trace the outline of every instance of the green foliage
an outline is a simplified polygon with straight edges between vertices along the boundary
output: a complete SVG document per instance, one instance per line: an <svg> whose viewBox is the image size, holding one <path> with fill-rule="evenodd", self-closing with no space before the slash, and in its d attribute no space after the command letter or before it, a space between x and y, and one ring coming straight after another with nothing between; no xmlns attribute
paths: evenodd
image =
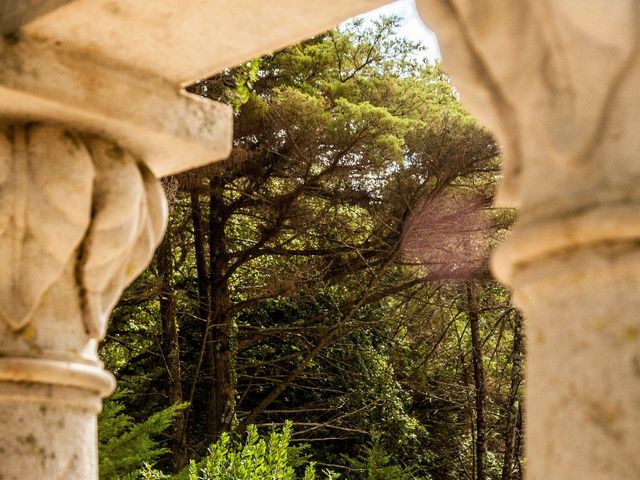
<svg viewBox="0 0 640 480"><path fill-rule="evenodd" d="M372 441L369 445L364 446L362 454L354 459L346 458L352 469L356 473L352 480L420 480L424 478L414 476L415 468L404 468L395 464L392 455L386 452L382 445L381 439L379 434L374 434Z"/></svg>
<svg viewBox="0 0 640 480"><path fill-rule="evenodd" d="M234 90L229 95L229 100L233 107L236 111L251 98L251 91L253 84L258 78L260 64L259 59L254 59L239 68L234 78L236 86Z"/></svg>
<svg viewBox="0 0 640 480"><path fill-rule="evenodd" d="M103 411L99 417L99 436L100 480L135 480L141 478L162 478L149 476L151 471L149 465L153 464L157 459L169 451L160 445L157 437L162 434L171 426L173 419L178 412L186 407L186 404L174 405L152 415L142 422L135 423L131 416L125 413L122 398L131 392L121 391L105 402ZM147 476L142 475L146 469Z"/></svg>
<svg viewBox="0 0 640 480"><path fill-rule="evenodd" d="M267 438L260 438L256 427L252 425L248 428L245 442L241 444L233 442L229 434L224 433L216 443L211 446L207 456L199 462L192 461L187 471L175 477L176 480L299 480L290 457L296 457L295 448L290 446L291 432L291 423L286 423L281 432L272 431ZM311 463L306 466L302 480L318 480L315 464ZM325 471L322 476L327 479L334 479L338 478L333 472Z"/></svg>
<svg viewBox="0 0 640 480"><path fill-rule="evenodd" d="M488 435L487 480L499 479L507 426L505 412L514 410L508 385L520 382L512 367L513 328L508 293L488 279L485 254L513 218L489 207L499 172L499 152L490 135L465 112L441 67L419 61L419 47L394 35L400 20L388 17L373 25L357 22L223 72L196 85L191 91L234 106L234 144L230 159L174 177L171 193L171 292L161 294L175 302L175 318L166 324L178 325L177 339L168 339L160 307L160 276L153 265L130 287L112 317L101 353L105 362L135 395L127 397L103 429L103 444L120 437L103 456L103 463L117 461L123 467L106 466L104 478L170 478L154 469L154 462L166 467L189 456L197 461L178 480L271 478L315 480L336 475L318 470L288 444L292 429L319 463L335 466L345 480L422 479L455 480L469 477L474 465L474 395L468 313L464 302L465 282L477 278L482 315L480 328L485 357ZM166 407L172 392L190 401L183 438L166 443L175 451L165 453L153 433L138 445L123 434L136 431L129 412L138 420ZM294 425L261 440L253 426L242 445L222 431L250 423L280 425L289 419ZM239 421L212 427L212 419L219 419L220 406ZM171 373L166 358L179 358L180 375ZM169 379L181 379L181 387L169 390ZM465 208L484 220L473 223ZM116 451L119 441L134 445ZM522 434L511 427L511 438Z"/></svg>

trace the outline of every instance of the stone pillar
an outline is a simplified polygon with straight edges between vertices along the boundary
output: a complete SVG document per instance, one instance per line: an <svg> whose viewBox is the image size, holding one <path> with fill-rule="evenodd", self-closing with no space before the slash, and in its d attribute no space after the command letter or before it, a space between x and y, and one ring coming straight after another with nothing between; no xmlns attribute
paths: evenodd
<svg viewBox="0 0 640 480"><path fill-rule="evenodd" d="M115 143L92 134L85 134L55 124L33 123L9 123L0 127L0 263L4 272L0 277L0 440L0 478L4 480L60 480L97 478L96 415L100 411L102 397L110 393L115 383L111 375L103 370L96 351L97 342L103 337L108 316L123 290L147 265L164 230L167 216L166 202L159 182L142 162Z"/></svg>
<svg viewBox="0 0 640 480"><path fill-rule="evenodd" d="M104 398L116 384L97 357L97 343L104 336L106 320L125 287L146 267L163 233L167 215L165 197L157 178L225 158L230 149L232 118L230 107L182 94L177 83L80 48L76 44L23 33L0 42L0 269L0 480L97 480L98 472L96 418Z"/></svg>
<svg viewBox="0 0 640 480"><path fill-rule="evenodd" d="M523 0L508 2L493 0L417 0L422 15L440 38L444 64L468 109L495 132L504 154L503 178L498 195L499 205L519 207L519 218L509 239L494 253L493 270L498 278L513 288L514 302L524 310L527 321L526 433L527 479L532 480L632 480L640 476L640 269L640 79L640 3L633 0L610 2L595 0Z"/></svg>

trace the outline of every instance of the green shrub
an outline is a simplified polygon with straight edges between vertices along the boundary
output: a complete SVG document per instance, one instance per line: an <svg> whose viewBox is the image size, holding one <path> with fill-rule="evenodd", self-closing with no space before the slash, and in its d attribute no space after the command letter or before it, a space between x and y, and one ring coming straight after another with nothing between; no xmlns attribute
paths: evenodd
<svg viewBox="0 0 640 480"><path fill-rule="evenodd" d="M362 455L356 458L344 458L350 464L352 472L356 472L354 478L361 480L422 480L422 477L418 477L414 476L413 468L404 468L398 465L394 464L392 456L387 453L383 447L379 435L374 435L370 445L364 447Z"/></svg>
<svg viewBox="0 0 640 480"><path fill-rule="evenodd" d="M151 479L164 477L160 476L153 477L148 475L160 475L149 467L161 456L169 451L165 448L160 446L156 438L170 427L177 412L185 407L185 404L178 404L165 409L151 416L143 422L136 424L132 418L123 412L125 407L121 402L122 396L128 394L124 390L110 398L105 404L99 419L98 429L99 435L99 454L100 458L99 473L100 480L137 480L141 478Z"/></svg>
<svg viewBox="0 0 640 480"><path fill-rule="evenodd" d="M236 444L232 442L228 434L223 434L217 442L210 447L208 455L201 461L197 463L192 461L189 470L178 476L173 480L298 480L291 458L297 456L290 446L291 432L291 424L287 422L281 432L274 431L265 439L259 437L256 427L252 425L248 429L245 444ZM309 462L306 466L302 480L319 480L314 464ZM325 469L322 473L324 479L337 479L338 475Z"/></svg>
<svg viewBox="0 0 640 480"><path fill-rule="evenodd" d="M176 414L185 405L175 405L153 415L143 422L136 424L131 417L123 413L124 407L120 399L128 392L121 392L105 403L104 409L99 419L100 480L321 480L313 462L309 462L303 452L305 447L290 447L292 427L287 422L281 432L272 431L267 438L260 438L254 425L248 426L245 443L233 442L228 433L223 433L218 441L210 447L207 456L198 462L191 461L189 468L173 477L153 468L154 461L168 452L155 438L167 430ZM323 480L335 480L340 476L325 469L321 474ZM304 469L304 477L296 475L296 469Z"/></svg>

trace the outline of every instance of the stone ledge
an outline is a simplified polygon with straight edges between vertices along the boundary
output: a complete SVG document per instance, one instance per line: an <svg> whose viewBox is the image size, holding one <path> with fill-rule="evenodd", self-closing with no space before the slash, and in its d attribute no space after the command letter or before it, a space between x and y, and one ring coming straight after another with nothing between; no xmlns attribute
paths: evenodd
<svg viewBox="0 0 640 480"><path fill-rule="evenodd" d="M232 66L286 46L332 28L351 17L391 2L387 0L193 0L186 1L165 0L76 0L25 26L23 30L26 36L69 45L93 58L107 58L166 79L177 85L195 81Z"/></svg>
<svg viewBox="0 0 640 480"><path fill-rule="evenodd" d="M524 269L529 265L548 257L554 257L561 253L565 254L589 247L597 247L607 244L611 245L640 240L640 227L638 210L640 206L640 202L623 199L619 201L591 206L582 210L528 223L516 222L510 237L505 240L496 250L491 260L492 270L498 280L507 283L512 283L517 272Z"/></svg>
<svg viewBox="0 0 640 480"><path fill-rule="evenodd" d="M153 75L95 58L57 46L34 40L22 40L15 43L4 42L0 47L0 107L4 118L31 121L51 121L112 139L145 161L154 174L159 177L201 166L226 157L232 147L232 111L228 106L181 92L175 84Z"/></svg>
<svg viewBox="0 0 640 480"><path fill-rule="evenodd" d="M55 385L77 388L96 392L102 397L111 394L115 387L115 379L112 374L104 370L100 366L46 359L24 358L0 358L0 381L19 383L27 383Z"/></svg>

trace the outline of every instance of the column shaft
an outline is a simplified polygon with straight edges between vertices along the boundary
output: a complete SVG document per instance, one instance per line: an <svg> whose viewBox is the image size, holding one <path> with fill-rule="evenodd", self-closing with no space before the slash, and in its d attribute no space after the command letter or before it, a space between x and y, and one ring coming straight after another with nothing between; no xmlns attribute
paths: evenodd
<svg viewBox="0 0 640 480"><path fill-rule="evenodd" d="M535 480L557 479L570 480L636 480L640 471L640 458L637 453L640 442L640 279L640 250L635 242L579 249L540 261L515 275L512 281L515 302L525 311L527 329L526 410L527 478Z"/></svg>

